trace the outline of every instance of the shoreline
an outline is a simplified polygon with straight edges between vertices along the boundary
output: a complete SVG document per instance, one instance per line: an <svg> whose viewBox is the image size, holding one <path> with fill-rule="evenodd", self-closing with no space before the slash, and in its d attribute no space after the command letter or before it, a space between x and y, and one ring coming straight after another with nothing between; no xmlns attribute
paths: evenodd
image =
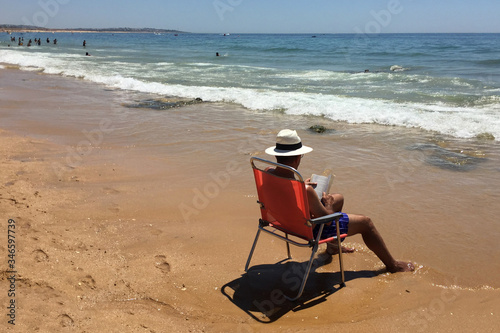
<svg viewBox="0 0 500 333"><path fill-rule="evenodd" d="M190 32L186 32L174 30L158 29L148 28L138 29L126 28L122 29L118 28L102 29L60 29L24 28L10 28L0 27L0 33L45 33L108 33L158 33L187 34Z"/></svg>
<svg viewBox="0 0 500 333"><path fill-rule="evenodd" d="M166 32L160 31L156 32L152 31L111 31L113 30L106 31L78 30L16 30L0 30L0 32L9 33L7 32L16 33L73 33L128 33L139 33L150 34L155 33L182 34L180 33L185 34L188 32L172 32L170 31Z"/></svg>
<svg viewBox="0 0 500 333"><path fill-rule="evenodd" d="M216 332L239 331L249 332L312 331L335 329L386 332L388 327L398 332L473 330L495 330L500 312L500 300L494 264L486 268L490 275L486 288L469 282L475 275L456 276L453 267L459 261L482 263L497 257L496 240L483 239L477 242L488 249L467 258L469 242L453 244L463 230L449 230L448 225L460 214L468 213L467 203L492 209L480 222L494 222L497 190L483 187L482 177L495 184L495 178L472 171L455 174L420 162L413 171L397 159L415 157L403 148L415 138L385 139L400 132L380 126L378 135L371 132L376 127L335 124L336 133L324 136L306 132L308 118L251 112L221 103L190 105L162 112L127 108L122 104L139 96L76 79L0 68L1 168L0 193L1 227L12 217L19 229L19 307L16 326L27 331L71 329L93 331L148 329L175 332L202 331ZM334 167L336 189L347 196L346 208L355 212L370 212L396 257L419 262L419 269L414 274L379 274L380 263L358 238L347 239L358 251L344 256L347 274L347 288L338 289L337 258L315 269L306 288L304 304L289 304L269 296L287 286L279 283L285 265L275 265L285 254L284 246L262 238L252 261L253 273L244 274L243 267L256 231L258 212L248 158L261 153L282 126L298 128L303 141L316 148L313 156L304 162L303 172ZM296 263L306 260L306 251L292 249ZM411 221L427 222L432 229L420 231ZM331 156L331 146L342 156L343 164ZM5 274L0 282L0 290L7 290ZM395 176L391 190L386 176ZM191 207L185 215L180 207ZM451 198L453 192L465 198ZM428 239L428 231L437 239ZM498 229L489 229L494 236Z"/></svg>

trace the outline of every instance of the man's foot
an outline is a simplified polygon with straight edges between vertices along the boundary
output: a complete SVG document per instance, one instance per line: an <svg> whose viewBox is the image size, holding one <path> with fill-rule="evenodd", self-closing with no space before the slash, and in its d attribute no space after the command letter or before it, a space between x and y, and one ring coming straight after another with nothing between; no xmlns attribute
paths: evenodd
<svg viewBox="0 0 500 333"><path fill-rule="evenodd" d="M415 268L413 264L410 262L397 261L391 266L387 266L387 271L391 273L402 272L409 272L414 271Z"/></svg>
<svg viewBox="0 0 500 333"><path fill-rule="evenodd" d="M335 255L339 253L337 244L327 243L327 248L325 252L330 256ZM355 252L355 249L342 246L341 246L343 254L344 253L351 253Z"/></svg>

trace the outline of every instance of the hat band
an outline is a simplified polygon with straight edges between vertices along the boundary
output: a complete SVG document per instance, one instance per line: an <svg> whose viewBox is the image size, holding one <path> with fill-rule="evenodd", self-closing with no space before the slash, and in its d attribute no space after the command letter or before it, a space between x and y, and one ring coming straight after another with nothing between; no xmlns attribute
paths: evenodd
<svg viewBox="0 0 500 333"><path fill-rule="evenodd" d="M281 144L277 143L276 145L276 149L278 150L282 150L291 151L299 149L302 147L302 143L300 142L296 144Z"/></svg>

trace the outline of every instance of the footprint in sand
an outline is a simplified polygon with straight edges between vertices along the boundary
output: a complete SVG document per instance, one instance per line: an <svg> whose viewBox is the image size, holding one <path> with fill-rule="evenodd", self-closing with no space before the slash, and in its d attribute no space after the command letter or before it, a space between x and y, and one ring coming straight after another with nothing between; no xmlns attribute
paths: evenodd
<svg viewBox="0 0 500 333"><path fill-rule="evenodd" d="M158 236L164 232L159 229L151 228L150 227L150 231L151 235Z"/></svg>
<svg viewBox="0 0 500 333"><path fill-rule="evenodd" d="M103 191L107 194L116 194L120 193L120 191L116 189L110 187L106 187L102 189L104 190Z"/></svg>
<svg viewBox="0 0 500 333"><path fill-rule="evenodd" d="M58 317L60 321L60 325L63 327L70 327L74 325L74 321L70 316L66 314L61 314L63 315L59 315Z"/></svg>
<svg viewBox="0 0 500 333"><path fill-rule="evenodd" d="M40 262L48 261L49 257L43 250L39 249L36 250L32 252L34 256L35 261Z"/></svg>
<svg viewBox="0 0 500 333"><path fill-rule="evenodd" d="M85 285L91 289L95 289L96 287L96 283L92 276L90 275L86 275L81 281L79 284L80 285Z"/></svg>
<svg viewBox="0 0 500 333"><path fill-rule="evenodd" d="M114 287L115 287L120 290L122 290L126 292L131 292L132 290L131 285L130 287L130 282L126 281L125 281L122 279L114 282Z"/></svg>
<svg viewBox="0 0 500 333"><path fill-rule="evenodd" d="M170 264L166 261L166 257L163 255L157 255L156 257L155 255L156 263L156 267L165 273L169 273L170 271Z"/></svg>
<svg viewBox="0 0 500 333"><path fill-rule="evenodd" d="M112 203L108 209L110 211L114 213L119 213L120 211L120 206L118 204L114 203L113 204Z"/></svg>

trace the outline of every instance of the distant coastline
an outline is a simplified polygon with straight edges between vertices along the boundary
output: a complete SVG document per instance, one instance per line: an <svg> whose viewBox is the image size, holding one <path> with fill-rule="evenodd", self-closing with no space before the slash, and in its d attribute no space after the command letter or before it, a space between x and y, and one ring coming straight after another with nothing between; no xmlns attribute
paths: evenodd
<svg viewBox="0 0 500 333"><path fill-rule="evenodd" d="M46 32L53 33L51 32L64 33L187 33L182 31L166 29L146 28L110 28L100 29L88 28L56 29L52 29L41 27L22 25L14 25L0 24L0 32L14 32L18 33L23 32Z"/></svg>

